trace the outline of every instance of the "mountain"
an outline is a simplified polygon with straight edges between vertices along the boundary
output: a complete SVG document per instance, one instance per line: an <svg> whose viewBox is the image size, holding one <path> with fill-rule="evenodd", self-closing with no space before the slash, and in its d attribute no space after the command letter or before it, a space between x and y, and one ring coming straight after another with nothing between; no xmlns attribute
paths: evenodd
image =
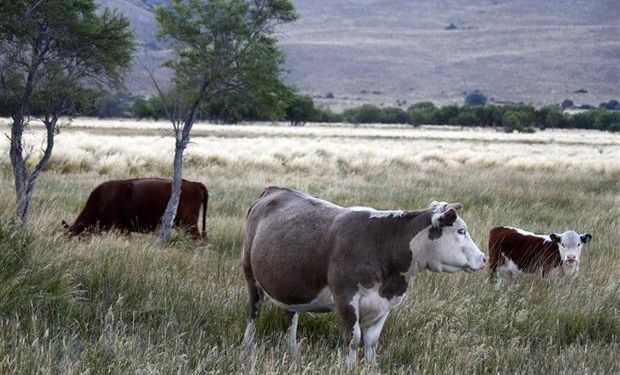
<svg viewBox="0 0 620 375"><path fill-rule="evenodd" d="M331 106L348 106L366 102L388 105L426 101L462 103L465 94L477 89L496 101L528 102L537 105L559 102L567 97L578 103L595 104L620 96L620 2L613 0L334 0L327 1L296 0L295 4L300 14L299 21L279 29L279 40L287 57L288 81L298 87L302 93L320 97L331 91L336 99L320 101ZM166 56L157 41L153 10L156 5L165 4L167 0L99 0L100 5L115 8L129 17L148 57L140 56L127 80L130 91L146 95L154 91L143 68L145 64L155 68ZM156 68L156 74L164 79L170 75L164 70Z"/></svg>

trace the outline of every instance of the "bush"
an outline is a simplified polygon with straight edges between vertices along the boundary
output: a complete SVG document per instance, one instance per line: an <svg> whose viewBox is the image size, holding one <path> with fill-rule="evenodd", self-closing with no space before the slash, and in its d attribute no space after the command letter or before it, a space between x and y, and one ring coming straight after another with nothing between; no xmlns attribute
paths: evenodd
<svg viewBox="0 0 620 375"><path fill-rule="evenodd" d="M599 104L599 108L610 110L620 110L620 103L618 100L612 99L607 102L603 102Z"/></svg>
<svg viewBox="0 0 620 375"><path fill-rule="evenodd" d="M148 118L153 118L155 117L154 113L154 109L151 101L142 97L137 97L134 101L131 106L130 110L133 117L141 119Z"/></svg>
<svg viewBox="0 0 620 375"><path fill-rule="evenodd" d="M561 106L562 109L565 109L574 107L574 102L570 99L564 99L566 100L562 101Z"/></svg>
<svg viewBox="0 0 620 375"><path fill-rule="evenodd" d="M465 105L472 106L483 106L485 105L487 101L487 97L480 92L479 90L475 90L474 92L468 94L465 98Z"/></svg>
<svg viewBox="0 0 620 375"><path fill-rule="evenodd" d="M100 118L118 118L127 117L131 114L129 108L131 99L127 94L118 94L112 94L102 97L98 103L97 108L95 112L96 116Z"/></svg>
<svg viewBox="0 0 620 375"><path fill-rule="evenodd" d="M383 115L383 111L378 107L374 105L370 104L365 104L361 106L356 108L345 110L343 114L346 121L353 123L380 123Z"/></svg>
<svg viewBox="0 0 620 375"><path fill-rule="evenodd" d="M456 125L469 126L475 126L478 124L479 120L477 115L473 112L468 110L464 110L462 109L457 117L456 116L455 123Z"/></svg>
<svg viewBox="0 0 620 375"><path fill-rule="evenodd" d="M408 117L408 123L415 126L415 125L430 124L432 120L434 113L438 108L431 102L421 102L412 105L407 109Z"/></svg>
<svg viewBox="0 0 620 375"><path fill-rule="evenodd" d="M612 125L620 122L620 113L604 110L598 110L594 112L594 128L601 130L605 130L609 129Z"/></svg>
<svg viewBox="0 0 620 375"><path fill-rule="evenodd" d="M294 95L289 101L286 108L286 119L294 126L302 125L309 121L313 121L317 119L318 114L313 101L311 97L307 96Z"/></svg>
<svg viewBox="0 0 620 375"><path fill-rule="evenodd" d="M560 127L569 127L566 124L570 123L570 127L574 128L585 129L593 129L594 127L595 118L594 111L587 111L573 115L568 118L566 116L562 116L563 118L563 122L564 126L557 126Z"/></svg>
<svg viewBox="0 0 620 375"><path fill-rule="evenodd" d="M506 131L511 132L514 130L522 130L523 126L519 117L517 113L513 111L508 111L510 112L505 113L502 118L502 124Z"/></svg>
<svg viewBox="0 0 620 375"><path fill-rule="evenodd" d="M409 119L408 113L404 110L400 108L396 107L388 107L383 109L383 112L381 122L391 124L406 124Z"/></svg>
<svg viewBox="0 0 620 375"><path fill-rule="evenodd" d="M328 109L317 109L317 121L320 122L330 123L343 122L345 121L342 113L335 113L332 111Z"/></svg>
<svg viewBox="0 0 620 375"><path fill-rule="evenodd" d="M433 112L431 119L431 123L440 125L451 124L455 124L460 110L457 105L448 105L439 108Z"/></svg>

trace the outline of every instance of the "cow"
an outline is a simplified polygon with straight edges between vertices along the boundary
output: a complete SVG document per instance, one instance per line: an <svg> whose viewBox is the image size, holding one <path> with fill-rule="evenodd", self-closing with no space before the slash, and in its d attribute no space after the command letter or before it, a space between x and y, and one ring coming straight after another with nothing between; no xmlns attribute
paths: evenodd
<svg viewBox="0 0 620 375"><path fill-rule="evenodd" d="M490 281L501 285L505 275L522 274L527 273L531 274L540 272L543 278L547 277L552 270L559 267L562 273L567 272L574 276L578 274L580 257L583 246L591 241L592 235L586 233L581 235L574 231L570 230L560 234L541 235L510 227L502 226L491 229L489 236L489 263Z"/></svg>
<svg viewBox="0 0 620 375"><path fill-rule="evenodd" d="M345 362L350 369L357 361L357 351L363 334L365 362L373 361L378 340L389 311L402 302L410 280L423 270L438 272L474 271L483 267L487 259L471 239L465 223L456 213L463 206L459 203L433 202L428 209L416 211L381 211L365 207L344 207L313 197L302 192L279 187L267 187L247 212L242 259L242 268L247 284L247 324L243 340L244 346L249 346L253 340L255 325L265 293L278 306L286 310L291 321L288 330L288 344L291 351L296 352L296 333L299 314L305 312L336 311L348 349Z"/></svg>
<svg viewBox="0 0 620 375"><path fill-rule="evenodd" d="M116 229L126 233L131 232L139 232L143 233L154 231L159 225L171 194L172 181L168 179L154 178L138 178L123 180L111 180L98 185L90 194L83 209L73 224L69 226L63 219L62 223L67 235L74 236L94 229L107 230ZM206 238L206 218L208 199L208 191L204 184L182 179L180 199L174 224L184 229L195 239ZM202 235L199 231L198 226L201 205L203 206Z"/></svg>

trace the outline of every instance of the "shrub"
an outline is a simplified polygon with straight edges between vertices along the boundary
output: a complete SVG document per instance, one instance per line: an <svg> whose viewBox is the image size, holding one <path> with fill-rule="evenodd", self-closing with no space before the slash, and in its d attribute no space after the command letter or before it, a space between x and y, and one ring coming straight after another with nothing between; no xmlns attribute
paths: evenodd
<svg viewBox="0 0 620 375"><path fill-rule="evenodd" d="M383 109L382 113L383 112L381 121L382 123L397 124L403 124L407 123L409 118L408 113L404 110L400 108L396 107L388 107Z"/></svg>
<svg viewBox="0 0 620 375"><path fill-rule="evenodd" d="M465 98L465 105L472 106L483 106L486 104L487 100L486 96L482 94L479 90L475 90L474 92L468 94Z"/></svg>
<svg viewBox="0 0 620 375"><path fill-rule="evenodd" d="M475 109L484 107L476 107L464 106L459 109L459 113L457 117L453 120L453 124L457 125L466 126L476 126L479 122L479 117L483 114Z"/></svg>
<svg viewBox="0 0 620 375"><path fill-rule="evenodd" d="M374 105L370 104L365 104L359 107L347 110L343 114L346 121L354 123L380 123L382 118L383 112L380 108Z"/></svg>
<svg viewBox="0 0 620 375"><path fill-rule="evenodd" d="M431 123L436 124L455 124L456 120L459 114L459 107L456 105L449 105L438 108L434 113L431 118Z"/></svg>
<svg viewBox="0 0 620 375"><path fill-rule="evenodd" d="M566 99L562 101L561 106L562 109L565 109L574 107L574 102L570 99Z"/></svg>
<svg viewBox="0 0 620 375"><path fill-rule="evenodd" d="M431 102L421 102L412 105L407 109L408 115L408 123L412 125L430 124L432 120L434 113L438 108Z"/></svg>
<svg viewBox="0 0 620 375"><path fill-rule="evenodd" d="M144 97L139 97L134 100L131 106L130 111L133 117L141 119L148 118L155 118L155 115L153 105L151 101L143 98Z"/></svg>
<svg viewBox="0 0 620 375"><path fill-rule="evenodd" d="M594 128L601 130L606 130L610 128L614 124L620 122L620 113L604 110L598 110L594 112Z"/></svg>
<svg viewBox="0 0 620 375"><path fill-rule="evenodd" d="M307 96L294 95L289 101L286 108L286 119L294 126L302 125L309 121L312 121L316 119L318 114L313 101L311 97Z"/></svg>
<svg viewBox="0 0 620 375"><path fill-rule="evenodd" d="M609 126L607 130L611 132L620 132L620 122L617 122L610 125Z"/></svg>
<svg viewBox="0 0 620 375"><path fill-rule="evenodd" d="M599 108L610 110L616 110L620 109L620 103L618 100L612 99L607 102L603 102L599 104Z"/></svg>
<svg viewBox="0 0 620 375"><path fill-rule="evenodd" d="M516 112L510 111L506 113L505 113L502 118L502 124L506 131L511 132L516 129L516 130L523 129L523 126L519 117Z"/></svg>

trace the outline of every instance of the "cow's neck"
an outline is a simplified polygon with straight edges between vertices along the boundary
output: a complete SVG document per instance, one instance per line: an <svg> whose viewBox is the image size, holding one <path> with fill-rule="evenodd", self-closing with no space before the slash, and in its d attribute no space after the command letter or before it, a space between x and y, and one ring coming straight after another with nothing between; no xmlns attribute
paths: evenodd
<svg viewBox="0 0 620 375"><path fill-rule="evenodd" d="M404 276L407 282L414 278L420 270L426 269L426 264L420 264L420 257L410 248L410 244L418 242L423 243L425 242L422 236L428 238L428 230L431 224L432 211L421 211L409 212L401 218L398 218L398 222L393 224L397 226L396 235L396 239L388 250L391 254L391 258L393 267L400 275ZM420 237L419 241L414 241L415 237Z"/></svg>

